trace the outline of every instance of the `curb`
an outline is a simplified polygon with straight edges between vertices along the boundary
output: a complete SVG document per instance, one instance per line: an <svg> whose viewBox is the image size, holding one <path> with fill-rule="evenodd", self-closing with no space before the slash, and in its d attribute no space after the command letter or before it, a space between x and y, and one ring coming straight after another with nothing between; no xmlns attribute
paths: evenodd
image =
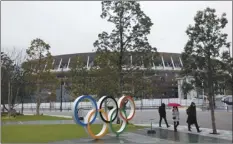
<svg viewBox="0 0 233 144"><path fill-rule="evenodd" d="M49 116L57 117L68 118L72 118L72 116L68 116L60 115L54 115L44 114L42 115Z"/></svg>

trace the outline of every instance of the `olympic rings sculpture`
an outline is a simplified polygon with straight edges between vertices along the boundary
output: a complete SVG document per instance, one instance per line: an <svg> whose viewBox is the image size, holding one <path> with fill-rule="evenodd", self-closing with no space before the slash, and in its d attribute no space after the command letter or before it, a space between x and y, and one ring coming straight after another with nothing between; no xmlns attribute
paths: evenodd
<svg viewBox="0 0 233 144"><path fill-rule="evenodd" d="M76 123L84 127L84 128L88 135L94 139L99 139L106 135L108 133L108 129L113 133L115 133L117 137L122 133L123 133L127 126L128 122L129 121L134 117L135 113L135 104L133 98L130 96L122 96L117 102L114 97L108 96L104 96L99 99L98 102L92 97L88 95L82 95L84 96L80 96L74 101L72 109L73 113L73 118ZM82 100L87 99L88 99L92 103L93 109L90 110L85 117L83 121L80 120L78 114L78 106ZM98 134L94 134L89 126L94 123L97 118L97 116L104 122L101 130ZM110 99L114 102L115 106L110 110L108 114L104 111L103 106L105 100ZM123 122L119 130L117 131L114 129L113 125L113 121L115 121L118 116L118 115ZM128 101L131 107L130 112L128 116L126 115L125 106L125 101Z"/></svg>

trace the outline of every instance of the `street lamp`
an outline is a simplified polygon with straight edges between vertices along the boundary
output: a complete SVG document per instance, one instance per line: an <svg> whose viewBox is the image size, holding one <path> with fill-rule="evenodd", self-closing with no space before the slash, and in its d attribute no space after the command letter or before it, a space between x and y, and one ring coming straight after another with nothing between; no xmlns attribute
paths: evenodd
<svg viewBox="0 0 233 144"><path fill-rule="evenodd" d="M64 83L61 75L60 90L61 88L60 93L61 91L60 96L60 112L62 112L62 101L63 95L62 97L63 93L63 87ZM63 66L61 66L61 72L63 75Z"/></svg>
<svg viewBox="0 0 233 144"><path fill-rule="evenodd" d="M49 108L51 112L51 92L49 90L48 94L49 100L48 98L49 102Z"/></svg>

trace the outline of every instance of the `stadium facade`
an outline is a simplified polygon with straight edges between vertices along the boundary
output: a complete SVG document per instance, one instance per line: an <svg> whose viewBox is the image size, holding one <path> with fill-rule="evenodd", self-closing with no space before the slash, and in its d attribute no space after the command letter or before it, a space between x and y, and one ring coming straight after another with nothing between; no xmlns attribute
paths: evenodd
<svg viewBox="0 0 233 144"><path fill-rule="evenodd" d="M152 98L176 98L180 97L178 93L180 88L178 88L178 84L177 79L179 77L179 73L183 65L181 58L181 55L178 53L170 53L160 52L158 56L156 58L152 63L152 68L150 68L150 72L153 80L154 82L153 86L157 87L157 91L153 94ZM93 51L92 53L81 53L73 54L61 55L53 56L53 66L51 71L57 73L57 77L61 78L66 75L66 73L70 71L70 67L72 60L74 60L76 56L82 56L83 59L85 63L87 69L91 68L92 66L96 66L94 60L96 55ZM68 91L66 91L64 86L62 92L62 97L63 101L70 101L71 97ZM128 58L128 62L125 63L125 65L134 63L134 56L129 54ZM56 92L57 100L60 101L61 93L61 89L57 89ZM139 65L139 70L147 70L146 65L142 63Z"/></svg>

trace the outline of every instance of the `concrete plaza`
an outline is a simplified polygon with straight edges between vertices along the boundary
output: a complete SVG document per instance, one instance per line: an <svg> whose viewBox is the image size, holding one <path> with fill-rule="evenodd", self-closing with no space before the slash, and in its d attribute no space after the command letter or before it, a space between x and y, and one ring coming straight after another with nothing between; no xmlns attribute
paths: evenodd
<svg viewBox="0 0 233 144"><path fill-rule="evenodd" d="M224 139L206 136L204 136L196 134L179 132L174 132L174 131L157 128L155 128L156 132L156 134L150 135L147 134L147 128L145 129L140 129L136 131L132 132L128 132L124 133L118 137L117 137L113 134L109 134L101 139L99 140L94 140L90 138L76 139L61 141L57 142L53 142L50 144L58 144L67 143L71 144L82 143L102 143L100 144L107 143L129 143L133 144L138 143L142 143L140 144L147 143L165 144L192 143L233 143L231 142L233 141Z"/></svg>
<svg viewBox="0 0 233 144"><path fill-rule="evenodd" d="M138 124L150 124L152 119L153 124L158 124L159 120L159 116L157 108L153 110L136 110L135 116L134 117L131 122L131 123ZM232 131L232 112L228 112L220 110L221 111L216 111L215 114L217 129L224 130ZM210 111L197 111L197 115L198 123L199 124L201 128L207 128L211 129L212 128ZM41 113L49 115L72 116L72 111L61 111L63 112L57 111L41 111ZM187 125L186 120L187 120L187 116L185 110L180 110L180 125L184 125L185 126ZM167 110L167 117L168 123L172 125L172 123L173 123L171 110ZM25 114L31 114L35 113L35 111L24 111ZM85 114L87 112L86 110ZM164 123L163 120L162 123Z"/></svg>

